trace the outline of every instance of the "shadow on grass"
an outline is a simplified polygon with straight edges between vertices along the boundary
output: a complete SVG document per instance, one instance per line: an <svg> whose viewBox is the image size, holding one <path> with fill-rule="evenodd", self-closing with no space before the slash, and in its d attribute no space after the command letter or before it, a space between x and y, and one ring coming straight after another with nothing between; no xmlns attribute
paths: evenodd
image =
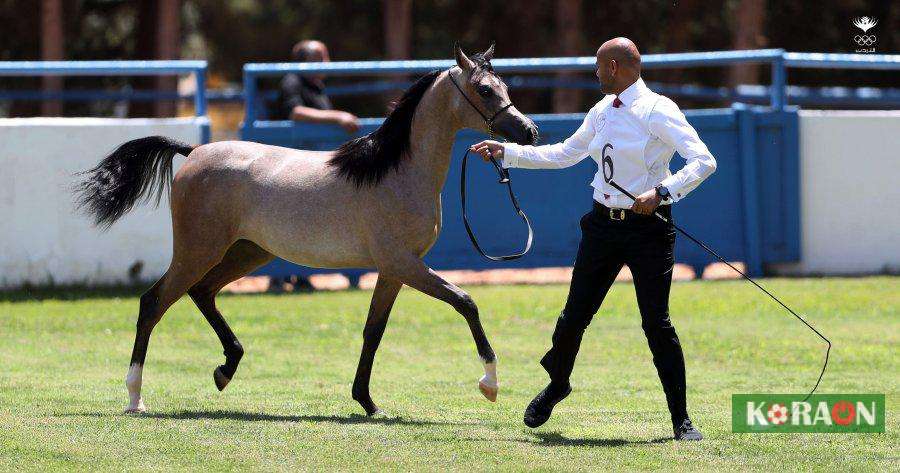
<svg viewBox="0 0 900 473"><path fill-rule="evenodd" d="M538 445L547 446L576 446L599 447L620 447L628 445L646 445L672 442L673 438L660 438L644 441L632 441L619 438L568 438L557 432L535 432L532 434L539 439Z"/></svg>
<svg viewBox="0 0 900 473"><path fill-rule="evenodd" d="M125 298L138 298L150 285L129 285L98 287L91 287L83 285L59 286L24 286L13 289L5 289L0 292L0 302L24 302L53 300L70 301L94 299Z"/></svg>
<svg viewBox="0 0 900 473"><path fill-rule="evenodd" d="M71 285L67 286L24 286L12 289L0 289L0 302L38 302L51 300L56 301L71 301L118 298L138 298L151 287L152 283L136 285L102 286ZM249 296L298 295L315 294L321 291L297 291L293 292L264 292L242 293L221 292L217 297Z"/></svg>
<svg viewBox="0 0 900 473"><path fill-rule="evenodd" d="M229 420L275 422L320 422L340 424L375 424L421 426L444 425L465 425L461 423L405 419L401 417L370 417L359 414L351 414L343 416L337 415L286 415L220 410L210 411L184 411L136 414L135 417L144 418L182 420ZM104 417L119 416L123 414L92 413L76 414L82 416Z"/></svg>

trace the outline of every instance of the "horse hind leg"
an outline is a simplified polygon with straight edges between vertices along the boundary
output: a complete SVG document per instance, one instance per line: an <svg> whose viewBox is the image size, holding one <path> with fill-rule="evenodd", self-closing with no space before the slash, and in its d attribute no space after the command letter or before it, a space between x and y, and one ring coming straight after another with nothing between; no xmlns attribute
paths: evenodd
<svg viewBox="0 0 900 473"><path fill-rule="evenodd" d="M226 387L233 377L244 353L243 347L215 305L215 297L221 289L229 283L242 277L273 259L273 255L248 240L240 240L229 248L222 260L187 292L216 333L224 349L225 363L214 369L213 376L216 387L220 392Z"/></svg>
<svg viewBox="0 0 900 473"><path fill-rule="evenodd" d="M372 367L375 355L386 327L391 309L402 286L401 281L384 276L379 275L373 294L365 327L363 331L363 343L358 366L352 388L352 396L363 408L368 416L373 416L382 412L371 399L369 388Z"/></svg>
<svg viewBox="0 0 900 473"><path fill-rule="evenodd" d="M177 244L168 270L156 283L153 287L141 296L139 316L137 322L135 340L129 369L126 379L126 385L129 395L129 403L125 411L127 413L140 413L146 410L141 394L142 382L142 373L145 362L150 337L153 330L170 306L182 296L211 268L220 260L225 251L224 246L198 245L197 251L189 252L181 250Z"/></svg>

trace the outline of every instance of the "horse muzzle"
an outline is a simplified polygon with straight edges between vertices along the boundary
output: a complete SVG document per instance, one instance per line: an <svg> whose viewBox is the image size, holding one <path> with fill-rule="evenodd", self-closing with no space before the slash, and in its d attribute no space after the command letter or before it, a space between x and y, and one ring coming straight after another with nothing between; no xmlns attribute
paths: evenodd
<svg viewBox="0 0 900 473"><path fill-rule="evenodd" d="M521 145L534 145L538 139L538 131L536 126L532 120L526 117L513 108L496 120L493 127L494 131L498 134L509 140Z"/></svg>

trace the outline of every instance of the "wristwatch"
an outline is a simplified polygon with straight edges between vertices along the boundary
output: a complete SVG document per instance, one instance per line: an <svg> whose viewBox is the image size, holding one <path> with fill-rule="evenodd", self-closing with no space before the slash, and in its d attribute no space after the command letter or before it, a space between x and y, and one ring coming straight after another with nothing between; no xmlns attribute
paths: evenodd
<svg viewBox="0 0 900 473"><path fill-rule="evenodd" d="M670 198L670 194L668 189L664 186L660 184L654 187L657 195L663 200L666 200Z"/></svg>

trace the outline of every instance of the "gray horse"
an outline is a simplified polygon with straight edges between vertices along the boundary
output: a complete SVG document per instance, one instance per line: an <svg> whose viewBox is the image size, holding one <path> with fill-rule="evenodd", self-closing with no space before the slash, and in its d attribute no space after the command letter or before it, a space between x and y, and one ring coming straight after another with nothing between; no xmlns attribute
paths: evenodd
<svg viewBox="0 0 900 473"><path fill-rule="evenodd" d="M329 152L303 151L248 142L220 142L194 147L159 136L127 141L86 174L78 189L78 201L100 227L108 227L141 200L160 196L169 188L174 241L172 261L166 273L141 297L135 341L126 383L129 395L127 414L146 411L141 395L142 371L152 330L172 304L187 292L216 332L224 348L225 363L213 371L216 387L222 391L233 377L244 352L238 340L215 305L215 296L224 286L277 257L307 266L326 268L376 267L378 276L363 334L363 346L351 394L371 416L381 412L368 393L372 364L396 296L404 284L449 304L466 319L485 370L478 386L485 397L494 402L498 391L496 358L481 325L477 306L467 293L440 277L421 260L437 239L441 228L441 194L451 161L450 150L457 131L466 128L488 131L489 125L483 117L493 116L493 129L506 138L521 144L533 144L538 136L534 123L510 105L506 86L490 66L494 46L469 58L458 45L455 50L456 68L426 74L407 90L379 129ZM176 153L189 157L172 179L172 158Z"/></svg>

